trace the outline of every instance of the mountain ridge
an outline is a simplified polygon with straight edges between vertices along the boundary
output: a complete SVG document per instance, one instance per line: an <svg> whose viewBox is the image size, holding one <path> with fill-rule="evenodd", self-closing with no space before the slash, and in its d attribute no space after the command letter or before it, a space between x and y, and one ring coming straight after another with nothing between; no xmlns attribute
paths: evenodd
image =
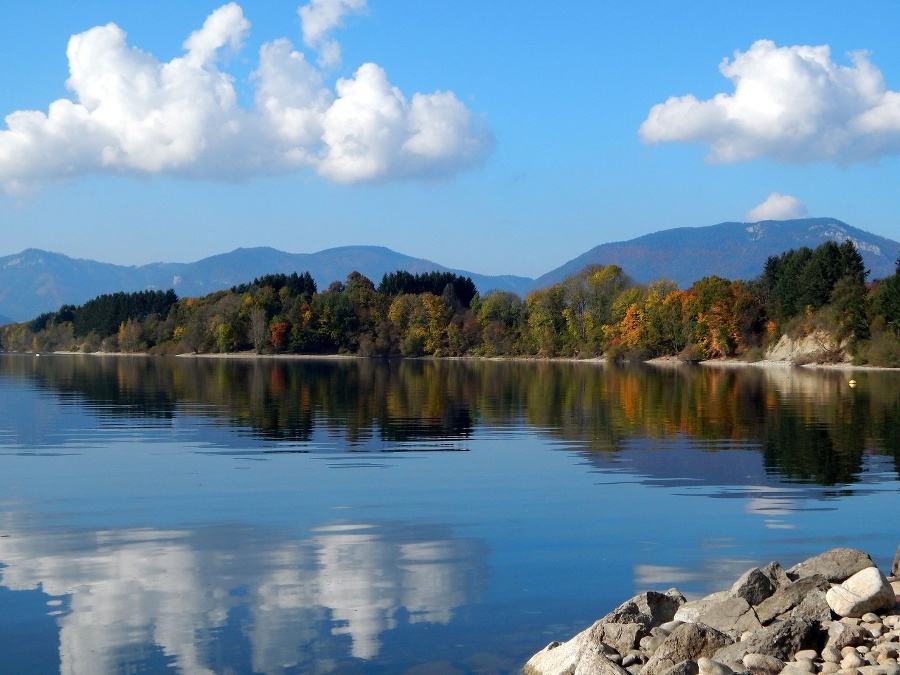
<svg viewBox="0 0 900 675"><path fill-rule="evenodd" d="M358 271L377 284L383 275L401 269L414 273L451 272L471 278L480 292L503 289L524 296L528 291L552 285L590 265L617 264L639 284L668 277L682 288L713 274L730 279L752 279L760 273L767 257L803 246L814 248L829 239L840 242L850 238L857 245L873 280L893 274L900 249L898 242L865 231L832 218L811 218L783 221L762 221L755 223L726 222L715 225L662 230L628 240L601 244L536 279L511 275L488 276L446 267L430 260L408 256L383 246L340 246L313 253L289 253L269 246L243 247L188 263L157 262L138 266L115 265L33 248L0 258L0 324L27 320L66 304L80 304L105 293L174 289L182 297L199 296L247 282L266 274L309 271L321 290L334 280L344 280L351 271Z"/></svg>
<svg viewBox="0 0 900 675"><path fill-rule="evenodd" d="M815 248L829 239L840 243L847 239L852 240L860 252L873 280L894 273L894 264L900 253L900 243L865 231L833 218L807 218L780 221L770 220L747 223L731 221L709 226L674 228L651 233L629 240L601 244L536 279L535 287L550 286L591 264L616 264L641 284L663 278L670 279L683 288L706 276L716 275L731 279L751 279L760 274L767 257L804 246Z"/></svg>

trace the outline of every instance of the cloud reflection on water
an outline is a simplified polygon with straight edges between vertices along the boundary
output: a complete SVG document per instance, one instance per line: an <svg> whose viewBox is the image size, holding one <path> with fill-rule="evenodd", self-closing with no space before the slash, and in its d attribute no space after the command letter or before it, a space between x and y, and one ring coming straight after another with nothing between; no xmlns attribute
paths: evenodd
<svg viewBox="0 0 900 675"><path fill-rule="evenodd" d="M127 664L148 660L156 649L181 672L216 673L215 639L236 626L243 635L250 653L244 655L255 672L282 672L287 665L318 672L345 658L373 659L379 655L382 633L416 623L449 624L457 608L477 601L485 576L486 546L479 540L455 538L446 528L379 524L353 524L318 528L309 539L293 539L253 528L231 526L191 530L134 529L82 531L16 526L17 514L6 513L5 537L0 538L1 583L12 590L40 590L56 598L68 596L68 610L55 617L60 631L60 673L120 673Z"/></svg>

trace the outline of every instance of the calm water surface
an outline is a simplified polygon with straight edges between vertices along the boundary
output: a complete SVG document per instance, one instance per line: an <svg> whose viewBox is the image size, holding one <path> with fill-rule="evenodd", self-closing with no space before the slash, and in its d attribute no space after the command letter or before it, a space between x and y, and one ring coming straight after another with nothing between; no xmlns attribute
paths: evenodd
<svg viewBox="0 0 900 675"><path fill-rule="evenodd" d="M723 588L750 566L778 560L787 566L832 546L858 546L888 567L900 537L895 515L900 504L900 372L809 372L797 369L621 368L596 364L231 360L0 355L0 671L14 673L509 673L552 639L566 639L638 591L676 586L691 597Z"/></svg>

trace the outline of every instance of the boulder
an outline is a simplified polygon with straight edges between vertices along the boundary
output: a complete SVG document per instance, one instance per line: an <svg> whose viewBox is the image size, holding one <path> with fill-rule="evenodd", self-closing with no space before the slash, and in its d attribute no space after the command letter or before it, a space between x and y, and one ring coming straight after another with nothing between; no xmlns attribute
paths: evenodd
<svg viewBox="0 0 900 675"><path fill-rule="evenodd" d="M550 643L543 649L532 656L523 668L523 675L573 675L577 667L586 654L593 654L602 653L602 646L591 641L592 626L578 634L568 641L563 643L556 641ZM589 657L592 661L594 657Z"/></svg>
<svg viewBox="0 0 900 675"><path fill-rule="evenodd" d="M848 617L860 617L865 613L892 608L896 601L893 589L883 574L876 567L868 567L854 574L839 585L828 590L826 594L826 600L832 611L839 616Z"/></svg>
<svg viewBox="0 0 900 675"><path fill-rule="evenodd" d="M699 675L699 669L697 663L692 660L687 659L666 670L662 675Z"/></svg>
<svg viewBox="0 0 900 675"><path fill-rule="evenodd" d="M575 668L573 675L629 675L628 672L613 662L603 654L588 649L582 656Z"/></svg>
<svg viewBox="0 0 900 675"><path fill-rule="evenodd" d="M732 643L732 639L725 634L711 627L701 624L686 623L676 627L666 639L659 646L641 670L641 675L661 675L668 670L686 660L695 661L702 656L711 657L719 648Z"/></svg>
<svg viewBox="0 0 900 675"><path fill-rule="evenodd" d="M752 568L746 572L735 582L730 590L732 596L745 599L750 605L757 605L764 600L772 595L776 587L772 580L763 571L758 568Z"/></svg>
<svg viewBox="0 0 900 675"><path fill-rule="evenodd" d="M755 653L774 657L783 661L789 661L797 651L809 648L815 648L819 624L814 620L799 617L787 619L752 633L740 642L719 649L712 657L718 661L742 661L747 654Z"/></svg>
<svg viewBox="0 0 900 675"><path fill-rule="evenodd" d="M804 597L798 605L791 610L791 616L796 617L807 617L822 623L832 620L832 614L831 609L826 599L826 592L819 588L814 588Z"/></svg>
<svg viewBox="0 0 900 675"><path fill-rule="evenodd" d="M585 646L586 630L564 643L556 641L551 642L543 649L533 655L523 667L523 675L569 675L573 673L584 652Z"/></svg>
<svg viewBox="0 0 900 675"><path fill-rule="evenodd" d="M790 663L787 663L781 672L781 675L808 675L815 672L814 668L811 670L809 669L812 665L806 666L797 662Z"/></svg>
<svg viewBox="0 0 900 675"><path fill-rule="evenodd" d="M769 578L772 584L775 589L788 585L791 581L782 567L777 561L773 561L761 570L766 577Z"/></svg>
<svg viewBox="0 0 900 675"><path fill-rule="evenodd" d="M900 675L900 666L895 662L893 663L887 663L879 665L868 666L864 666L857 668L858 675Z"/></svg>
<svg viewBox="0 0 900 675"><path fill-rule="evenodd" d="M734 671L726 665L706 657L701 657L697 659L698 675L733 675Z"/></svg>
<svg viewBox="0 0 900 675"><path fill-rule="evenodd" d="M754 631L763 627L750 604L742 597L731 597L721 602L714 604L701 613L697 620L698 623L704 624L728 635L733 639L737 639L744 631Z"/></svg>
<svg viewBox="0 0 900 675"><path fill-rule="evenodd" d="M891 576L900 576L900 545L898 545L893 561L891 569Z"/></svg>
<svg viewBox="0 0 900 675"><path fill-rule="evenodd" d="M835 621L828 627L826 649L832 647L839 652L846 647L856 647L865 644L868 637L868 631L860 626L849 625L839 621Z"/></svg>
<svg viewBox="0 0 900 675"><path fill-rule="evenodd" d="M645 633L645 629L639 624L604 623L602 620L595 623L590 630L590 641L597 644L604 643L612 647L619 653L624 655L636 647L640 639Z"/></svg>
<svg viewBox="0 0 900 675"><path fill-rule="evenodd" d="M553 642L530 658L523 668L524 675L572 675L576 673L595 673L601 675L630 675L611 659L613 648L621 654L629 650L620 651L604 639L610 629L614 630L622 625L614 624L605 624L598 621L590 627L566 642ZM640 626L632 623L631 628L635 631L640 630Z"/></svg>
<svg viewBox="0 0 900 675"><path fill-rule="evenodd" d="M640 624L648 633L650 628L673 620L678 609L685 601L684 596L674 588L664 593L652 591L640 594L624 602L601 619L600 623L635 624Z"/></svg>
<svg viewBox="0 0 900 675"><path fill-rule="evenodd" d="M808 559L787 570L787 574L790 579L795 580L820 574L832 583L841 583L858 572L866 568L875 567L875 563L869 555L862 551L848 548L836 548Z"/></svg>
<svg viewBox="0 0 900 675"><path fill-rule="evenodd" d="M572 675L577 672L595 672L584 668L595 668L596 672L606 675L616 675L610 669L609 664L619 669L619 675L629 675L626 671L608 659L604 653L608 645L623 655L633 649L641 638L649 635L651 629L672 620L677 609L686 599L674 588L666 593L650 592L640 594L624 602L590 627L564 643L553 642L532 657L523 668L524 675Z"/></svg>
<svg viewBox="0 0 900 675"><path fill-rule="evenodd" d="M746 669L753 675L778 675L786 664L780 659L760 653L748 653L743 657L742 662Z"/></svg>
<svg viewBox="0 0 900 675"><path fill-rule="evenodd" d="M700 615L712 606L728 599L733 596L730 591L720 591L709 595L700 599L686 602L679 607L675 614L674 620L686 623L696 623Z"/></svg>
<svg viewBox="0 0 900 675"><path fill-rule="evenodd" d="M801 603L810 592L816 589L824 591L828 589L829 585L826 578L817 574L802 578L778 589L768 598L755 607L756 614L760 622L765 625L781 615L786 614Z"/></svg>

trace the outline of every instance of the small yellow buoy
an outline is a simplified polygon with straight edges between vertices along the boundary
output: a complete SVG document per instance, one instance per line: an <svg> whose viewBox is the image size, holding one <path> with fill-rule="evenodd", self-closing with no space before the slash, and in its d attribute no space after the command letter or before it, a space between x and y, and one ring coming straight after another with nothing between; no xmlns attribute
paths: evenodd
<svg viewBox="0 0 900 675"><path fill-rule="evenodd" d="M848 383L851 388L855 388L857 385L857 384L856 380L852 379L851 378Z"/></svg>

